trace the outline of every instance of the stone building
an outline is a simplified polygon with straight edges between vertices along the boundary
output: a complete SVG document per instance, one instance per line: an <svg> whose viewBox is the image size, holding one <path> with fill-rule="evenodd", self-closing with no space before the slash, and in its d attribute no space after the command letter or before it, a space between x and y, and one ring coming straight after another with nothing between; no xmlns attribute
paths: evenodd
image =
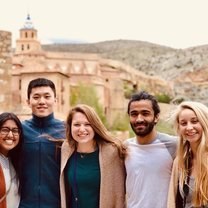
<svg viewBox="0 0 208 208"><path fill-rule="evenodd" d="M12 95L13 110L23 118L27 117L31 113L26 103L27 97L27 86L30 80L39 77L45 77L52 80L55 84L57 89L58 102L56 106L55 112L59 118L65 119L65 116L70 107L70 98L72 90L78 87L80 84L85 85L91 85L95 87L99 100L107 117L109 123L112 123L118 114L123 114L126 112L127 98L127 94L135 90L143 89L151 91L155 93L169 90L171 94L171 87L163 80L159 78L149 76L123 63L114 60L104 59L98 54L92 54L57 52L51 52L42 50L40 41L38 39L38 32L34 27L29 15L28 16L24 25L20 30L20 36L16 41L16 48L14 53L12 56L12 78L11 93L6 93ZM8 65L6 68L10 68Z"/></svg>
<svg viewBox="0 0 208 208"><path fill-rule="evenodd" d="M7 31L0 31L0 93L0 112L5 111L10 111L12 106L11 87L11 71L12 65L11 46L11 33Z"/></svg>

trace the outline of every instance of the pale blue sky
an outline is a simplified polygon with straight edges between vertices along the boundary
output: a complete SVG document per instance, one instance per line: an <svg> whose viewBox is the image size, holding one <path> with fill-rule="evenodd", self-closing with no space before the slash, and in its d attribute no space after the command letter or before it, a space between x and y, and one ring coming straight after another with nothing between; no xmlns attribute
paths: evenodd
<svg viewBox="0 0 208 208"><path fill-rule="evenodd" d="M35 27L38 31L38 38L43 43L56 39L68 39L92 42L97 42L101 41L122 39L146 41L176 48L183 48L200 45L208 44L208 0L0 0L1 5L0 20L0 30L4 30L11 31L13 35L13 43L19 35L19 30L23 25L29 11Z"/></svg>

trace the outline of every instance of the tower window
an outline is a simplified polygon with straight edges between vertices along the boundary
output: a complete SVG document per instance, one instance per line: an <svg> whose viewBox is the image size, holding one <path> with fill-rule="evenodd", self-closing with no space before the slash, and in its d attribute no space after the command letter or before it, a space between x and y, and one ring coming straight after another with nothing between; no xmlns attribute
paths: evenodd
<svg viewBox="0 0 208 208"><path fill-rule="evenodd" d="M30 49L30 45L28 43L27 47L28 51Z"/></svg>
<svg viewBox="0 0 208 208"><path fill-rule="evenodd" d="M32 37L33 38L34 38L34 34L33 31L31 35Z"/></svg>
<svg viewBox="0 0 208 208"><path fill-rule="evenodd" d="M21 78L19 81L19 90L21 90Z"/></svg>
<svg viewBox="0 0 208 208"><path fill-rule="evenodd" d="M24 45L22 43L22 51L24 51Z"/></svg>
<svg viewBox="0 0 208 208"><path fill-rule="evenodd" d="M25 32L25 38L29 37L28 36L27 32Z"/></svg>

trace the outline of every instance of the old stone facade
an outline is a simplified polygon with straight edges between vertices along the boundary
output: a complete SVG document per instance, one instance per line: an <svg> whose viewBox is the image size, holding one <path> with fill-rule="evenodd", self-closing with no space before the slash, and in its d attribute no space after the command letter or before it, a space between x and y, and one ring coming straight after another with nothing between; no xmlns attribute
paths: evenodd
<svg viewBox="0 0 208 208"><path fill-rule="evenodd" d="M6 31L0 31L0 93L0 112L5 111L10 111L11 109L12 104L11 95L11 70L12 66L11 47L11 33Z"/></svg>
<svg viewBox="0 0 208 208"><path fill-rule="evenodd" d="M109 123L112 123L118 114L123 114L126 112L127 102L127 94L134 91L144 89L155 93L167 92L172 93L172 87L168 85L168 83L158 77L149 76L119 61L104 59L97 54L53 52L45 51L41 49L41 44L38 40L37 30L33 26L30 16L28 16L24 25L20 30L20 37L16 41L16 50L12 57L12 83L11 90L13 105L12 105L14 112L23 118L27 117L31 112L26 103L27 97L27 86L30 80L39 77L45 77L52 80L55 84L57 89L58 102L55 111L58 117L64 119L70 107L70 102L71 90L77 87L81 84L86 85L91 85L95 87L100 102L107 117Z"/></svg>

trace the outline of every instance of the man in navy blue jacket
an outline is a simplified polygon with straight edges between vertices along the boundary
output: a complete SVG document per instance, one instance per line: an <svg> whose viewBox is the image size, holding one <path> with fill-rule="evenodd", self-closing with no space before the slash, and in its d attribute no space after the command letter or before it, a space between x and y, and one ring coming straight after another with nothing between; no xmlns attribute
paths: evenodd
<svg viewBox="0 0 208 208"><path fill-rule="evenodd" d="M63 122L54 118L53 108L56 102L56 91L54 83L50 80L43 78L33 79L29 84L27 93L28 99L27 101L29 106L32 110L32 119L22 122L23 128L23 137L24 139L22 153L22 172L20 177L21 187L21 198L19 208L60 208L60 202L59 180L60 168L60 150L61 142L65 137L65 127Z"/></svg>

